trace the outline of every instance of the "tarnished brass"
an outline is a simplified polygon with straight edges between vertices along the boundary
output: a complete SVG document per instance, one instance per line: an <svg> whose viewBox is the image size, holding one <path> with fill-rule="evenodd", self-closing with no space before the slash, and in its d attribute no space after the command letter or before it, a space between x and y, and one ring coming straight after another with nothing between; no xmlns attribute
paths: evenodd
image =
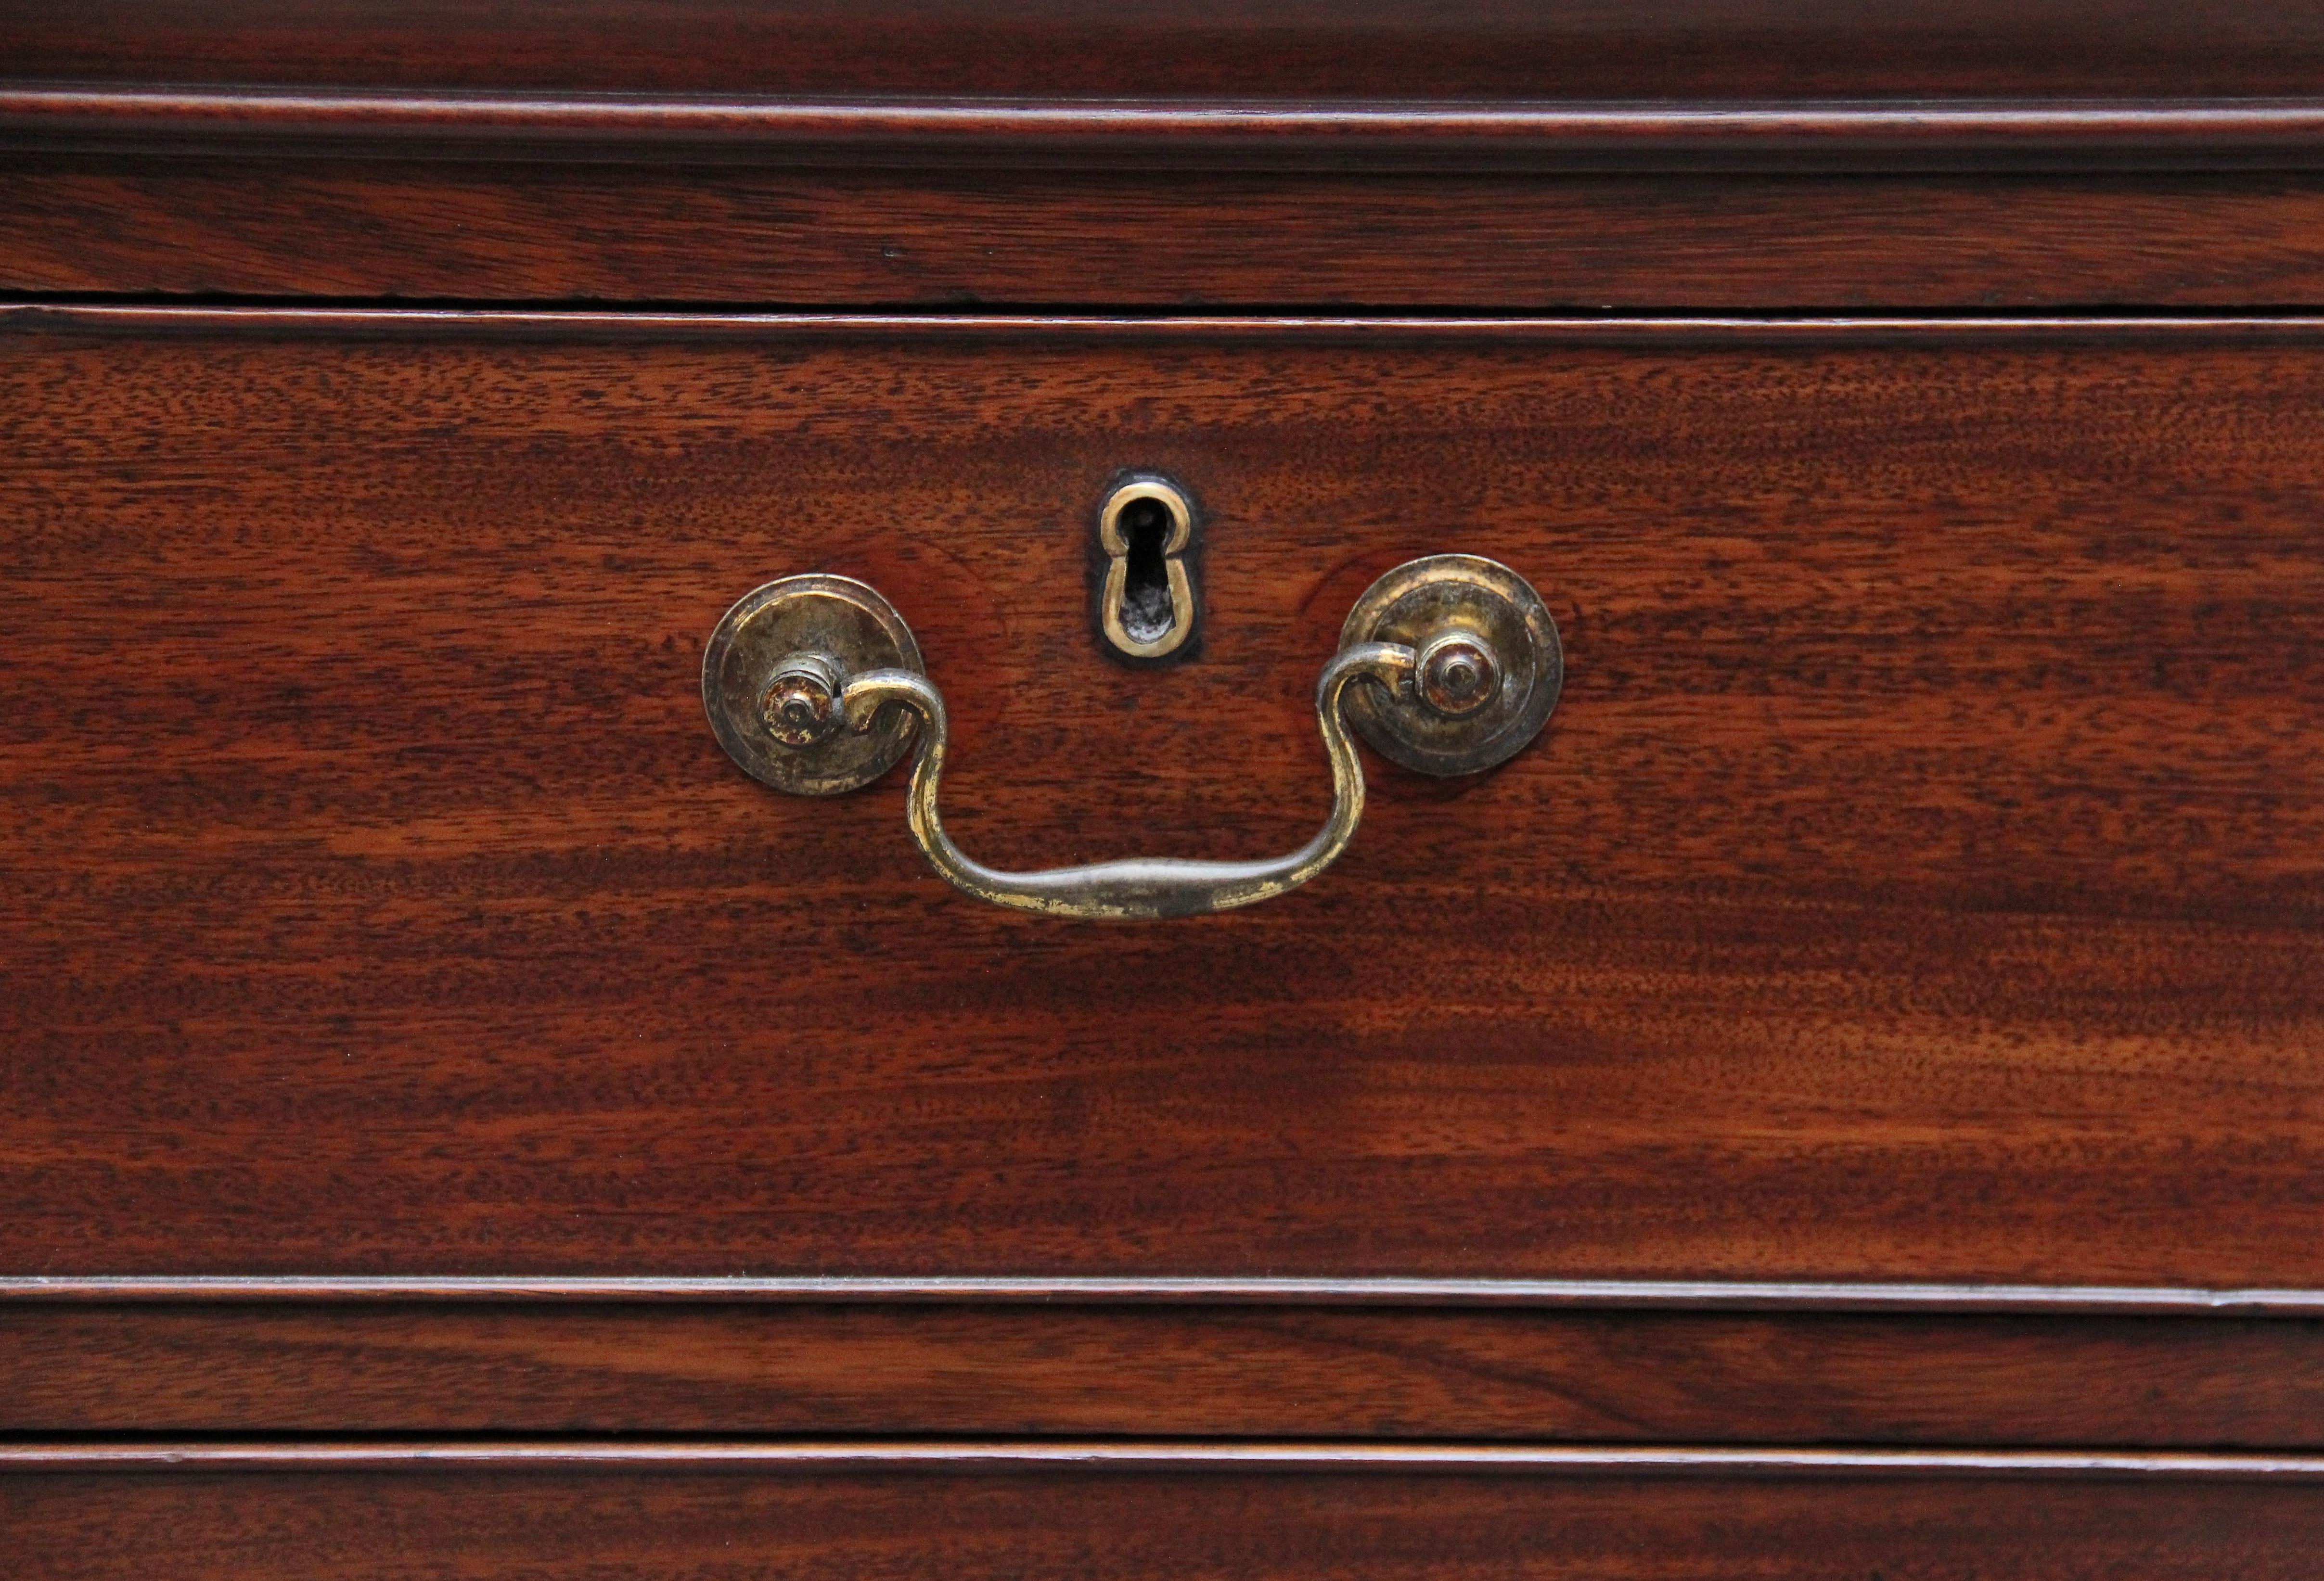
<svg viewBox="0 0 2324 1581"><path fill-rule="evenodd" d="M705 651L702 673L704 704L715 733L730 756L752 777L787 793L816 795L842 795L872 782L899 760L912 741L914 721L900 712L868 731L847 731L837 703L845 676L871 669L922 669L921 654L907 625L884 598L860 581L827 574L785 577L760 587L733 605L715 626Z"/></svg>
<svg viewBox="0 0 2324 1581"><path fill-rule="evenodd" d="M1415 559L1387 573L1360 596L1342 629L1341 643L1387 642L1413 646L1417 654L1416 685L1395 694L1370 687L1349 697L1349 720L1372 749L1404 767L1435 775L1467 774L1492 767L1515 755L1540 733L1557 702L1564 677L1562 647L1554 621L1535 590L1511 568L1484 557L1453 554Z"/></svg>
<svg viewBox="0 0 2324 1581"><path fill-rule="evenodd" d="M1169 917L1225 910L1271 898L1307 882L1339 857L1355 834L1366 791L1361 768L1340 713L1342 694L1360 676L1399 686L1408 680L1414 657L1411 648L1388 644L1360 644L1340 651L1324 667L1316 690L1318 720L1332 772L1333 801L1323 825L1308 842L1287 855L1264 861L1228 862L1162 858L1137 859L1034 871L1006 871L983 866L959 850L942 827L937 795L947 747L946 716L941 693L921 675L902 669L873 672L850 680L841 696L849 722L856 729L872 729L892 703L920 717L920 740L908 795L908 821L914 839L935 871L961 891L1004 907L1068 917L1124 920Z"/></svg>
<svg viewBox="0 0 2324 1581"><path fill-rule="evenodd" d="M804 653L792 655L774 674L760 698L760 720L770 735L781 745L797 748L813 746L842 729L844 719L835 704L842 680L836 663L820 654Z"/></svg>
<svg viewBox="0 0 2324 1581"><path fill-rule="evenodd" d="M1100 595L1100 623L1107 641L1125 656L1157 659L1180 649L1194 630L1195 602L1185 555L1193 541L1193 507L1184 492L1165 479L1148 477L1130 480L1111 490L1100 508L1099 540L1109 565ZM1140 507L1163 511L1167 522L1159 552L1164 584L1162 588L1132 590L1132 541L1125 525L1125 514ZM1150 596L1167 591L1167 600Z"/></svg>
<svg viewBox="0 0 2324 1581"><path fill-rule="evenodd" d="M1420 651L1415 680L1415 691L1422 703L1443 719L1468 718L1489 704L1499 691L1503 679L1499 662L1491 650L1466 631L1456 630L1435 639Z"/></svg>
<svg viewBox="0 0 2324 1581"><path fill-rule="evenodd" d="M749 773L780 790L825 795L865 784L892 765L918 732L906 810L911 836L937 874L961 891L1000 906L1057 916L1103 919L1161 918L1224 910L1275 897L1314 878L1346 850L1361 819L1366 784L1347 722L1369 720L1397 746L1388 755L1432 773L1464 772L1505 759L1537 733L1554 702L1563 670L1554 626L1528 585L1507 567L1471 556L1445 556L1412 563L1380 580L1359 604L1315 686L1317 719L1332 776L1333 804L1321 829L1301 848L1272 859L1236 862L1150 857L1026 872L991 869L963 852L944 830L937 799L949 742L946 708L899 616L864 584L833 576L788 577L760 588L729 611L705 653L704 701L720 740Z"/></svg>

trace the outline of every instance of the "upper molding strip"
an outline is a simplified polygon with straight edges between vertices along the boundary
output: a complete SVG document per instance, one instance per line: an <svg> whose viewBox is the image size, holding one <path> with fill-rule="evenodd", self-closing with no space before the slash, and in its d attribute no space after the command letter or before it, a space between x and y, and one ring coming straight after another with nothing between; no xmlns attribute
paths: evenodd
<svg viewBox="0 0 2324 1581"><path fill-rule="evenodd" d="M534 308L298 306L65 301L0 298L0 331L152 336L168 335L408 338L438 336L567 339L595 336L631 341L781 337L923 342L1062 338L1268 343L1524 341L1654 347L1773 344L2061 344L2314 343L2324 336L2324 314L2021 315L1960 317L1888 315L1444 316L1255 313L1096 314L1088 313L762 311Z"/></svg>
<svg viewBox="0 0 2324 1581"><path fill-rule="evenodd" d="M1230 1304L1724 1310L2324 1317L2324 1290L1875 1282L1255 1278L950 1277L290 1276L0 1276L0 1302L312 1302L414 1301L780 1303Z"/></svg>
<svg viewBox="0 0 2324 1581"><path fill-rule="evenodd" d="M113 87L0 82L0 149L240 154L850 164L1587 170L2123 169L2156 170L2324 168L2324 99L2152 101L2049 100L1989 101L1384 103L1154 100L821 99Z"/></svg>

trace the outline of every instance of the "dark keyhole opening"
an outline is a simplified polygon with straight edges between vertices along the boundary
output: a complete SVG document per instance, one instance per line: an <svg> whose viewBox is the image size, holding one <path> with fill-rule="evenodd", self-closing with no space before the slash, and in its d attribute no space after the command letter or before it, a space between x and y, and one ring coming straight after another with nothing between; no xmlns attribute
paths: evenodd
<svg viewBox="0 0 2324 1581"><path fill-rule="evenodd" d="M1156 641L1171 630L1175 621L1164 550L1173 526L1169 510L1158 501L1140 500L1130 502L1122 511L1119 521L1127 546L1125 586L1119 612L1121 627L1133 640L1142 643Z"/></svg>

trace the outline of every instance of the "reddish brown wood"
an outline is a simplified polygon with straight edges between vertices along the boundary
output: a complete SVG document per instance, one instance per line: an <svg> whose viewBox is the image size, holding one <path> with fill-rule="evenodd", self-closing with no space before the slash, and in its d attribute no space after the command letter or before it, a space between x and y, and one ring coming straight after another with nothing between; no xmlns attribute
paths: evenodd
<svg viewBox="0 0 2324 1581"><path fill-rule="evenodd" d="M725 1306L714 1308L218 1306L0 1309L0 1430L17 1432L629 1431L1282 1436L1768 1444L1888 1443L2289 1448L2324 1447L2324 1324L2279 1320L1949 1319L1248 1308Z"/></svg>
<svg viewBox="0 0 2324 1581"><path fill-rule="evenodd" d="M2121 316L2317 305L2324 6L1939 3L1190 5L1184 0L384 5L380 0L0 3L0 293L659 305L658 315L0 314L0 1549L8 1576L2307 1576L2324 1546L2324 326ZM914 620L957 716L954 831L1003 863L1281 849L1321 810L1307 687L1353 593L1403 555L1451 547L1502 555L1539 581L1564 626L1574 680L1548 739L1499 775L1446 786L1382 771L1357 850L1317 887L1254 913L1149 930L1060 927L977 910L918 870L891 786L824 806L779 801L731 771L698 717L692 669L712 617L763 576L817 565L872 578ZM1081 571L1096 492L1122 465L1175 471L1204 501L1207 651L1169 676L1124 674L1089 648ZM1328 312L1995 310L2109 312L2079 324L1331 323ZM1307 312L1161 326L687 315L716 306L960 307ZM54 1272L195 1276L180 1286L38 1288Z"/></svg>
<svg viewBox="0 0 2324 1581"><path fill-rule="evenodd" d="M1517 1310L2080 1317L2317 1317L2324 1314L2324 1289L1803 1281L1257 1276L698 1275L626 1274L376 1275L342 1274L0 1274L0 1303L32 1305L518 1303L539 1309L587 1302L626 1305L924 1304L1316 1307Z"/></svg>
<svg viewBox="0 0 2324 1581"><path fill-rule="evenodd" d="M483 162L152 161L24 156L0 186L0 289L23 291L822 304L1033 304L1703 308L2298 304L2324 302L2315 236L2324 225L2324 179L2297 176L1587 178L1173 173L1133 178L1102 171L786 171Z"/></svg>
<svg viewBox="0 0 2324 1581"><path fill-rule="evenodd" d="M954 164L1102 163L1117 168L1227 165L1587 169L2021 167L2080 169L2095 163L2171 169L2255 165L2312 170L2324 152L2324 101L2302 98L2105 102L2078 98L1902 103L1744 101L1499 105L1476 102L1307 103L1245 98L866 99L447 93L0 83L0 146L124 148L151 155L254 145L298 156L327 151L594 159L838 162L908 157Z"/></svg>
<svg viewBox="0 0 2324 1581"><path fill-rule="evenodd" d="M1391 0L1216 6L1195 0L788 0L780 5L716 0L522 0L490 6L388 0L87 0L68 7L14 0L0 12L0 59L13 76L161 82L723 92L1194 96L1246 93L1277 98L1821 97L1872 95L2246 96L2312 92L2324 62L2324 12L2304 0L2123 0L2101 8L2070 0L1773 0L1746 7L1714 0L1664 0L1649 7L1580 0L1460 0L1418 7Z"/></svg>
<svg viewBox="0 0 2324 1581"><path fill-rule="evenodd" d="M2 1264L13 1272L1224 1273L1786 1277L2324 1284L2317 1218L2324 803L2319 343L2313 330L1568 328L915 330L737 323L21 315L6 349L0 762L12 878L0 900ZM867 576L913 620L957 720L947 815L968 849L1003 864L1287 849L1322 813L1309 686L1355 593L1400 557L1450 547L1500 556L1536 580L1567 632L1572 679L1546 737L1502 773L1445 785L1382 772L1353 853L1307 891L1239 915L1151 928L1056 925L975 906L919 869L892 785L828 804L782 800L732 770L699 718L696 646L726 602L768 575L820 565ZM1087 519L1107 475L1133 464L1178 474L1208 510L1206 657L1163 676L1118 670L1083 639Z"/></svg>
<svg viewBox="0 0 2324 1581"><path fill-rule="evenodd" d="M689 1472L687 1449L626 1451L627 1465L488 1471L492 1453L467 1452L445 1469L256 1474L200 1470L0 1475L0 1505L19 1573L33 1577L407 1576L742 1576L1297 1577L2307 1577L2324 1539L2324 1491L2306 1482L2044 1480L1969 1471L1913 1480L1771 1473L1755 1476L1622 1475L1451 1475L1358 1452L1335 1471L1228 1472L1098 1466L940 1474L870 1465L809 1471L772 1459Z"/></svg>
<svg viewBox="0 0 2324 1581"><path fill-rule="evenodd" d="M1069 1471L1080 1475L1223 1473L1252 1481L1287 1475L1545 1477L1813 1478L1836 1484L1969 1478L2062 1482L2295 1485L2324 1483L2324 1457L2296 1454L1901 1448L1508 1445L1484 1443L1390 1444L1334 1440L1012 1439L706 1438L470 1437L446 1439L20 1439L0 1445L0 1473L11 1476L103 1472L116 1475L420 1473L456 1468L492 1474L583 1471L772 1474L794 1477L867 1473L977 1477Z"/></svg>

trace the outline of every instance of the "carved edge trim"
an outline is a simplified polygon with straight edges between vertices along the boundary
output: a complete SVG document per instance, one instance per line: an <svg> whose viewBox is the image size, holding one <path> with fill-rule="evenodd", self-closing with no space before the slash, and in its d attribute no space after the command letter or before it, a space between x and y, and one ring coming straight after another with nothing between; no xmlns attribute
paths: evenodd
<svg viewBox="0 0 2324 1581"><path fill-rule="evenodd" d="M1336 1442L1233 1443L1023 1441L363 1441L286 1442L17 1443L0 1445L0 1473L567 1471L822 1473L1343 1473L1885 1479L1941 1477L2324 1482L2324 1456L2163 1452L2094 1453L2026 1451L1370 1444Z"/></svg>
<svg viewBox="0 0 2324 1581"><path fill-rule="evenodd" d="M839 341L1056 339L1321 344L1508 341L1670 347L1696 345L2042 344L2324 341L2324 313L2187 313L1994 316L1794 314L1572 316L1222 313L1184 314L794 312L525 308L175 305L0 296L0 332L29 333L410 338L439 336L549 339L599 336L634 340L793 337Z"/></svg>
<svg viewBox="0 0 2324 1581"><path fill-rule="evenodd" d="M2324 1317L2324 1290L1994 1283L1369 1278L1028 1277L797 1277L217 1275L18 1275L0 1277L0 1303L152 1303L540 1302L846 1304L910 1303L1111 1305L1198 1304L1808 1311Z"/></svg>
<svg viewBox="0 0 2324 1581"><path fill-rule="evenodd" d="M2324 99L2015 100L1404 103L900 98L845 101L797 98L171 87L22 82L0 84L0 145L165 152L254 147L275 156L327 155L386 145L400 156L582 158L815 158L843 162L887 160L1243 166L1707 170L1786 168L1865 170L2112 165L2116 168L2310 167L2324 161Z"/></svg>

